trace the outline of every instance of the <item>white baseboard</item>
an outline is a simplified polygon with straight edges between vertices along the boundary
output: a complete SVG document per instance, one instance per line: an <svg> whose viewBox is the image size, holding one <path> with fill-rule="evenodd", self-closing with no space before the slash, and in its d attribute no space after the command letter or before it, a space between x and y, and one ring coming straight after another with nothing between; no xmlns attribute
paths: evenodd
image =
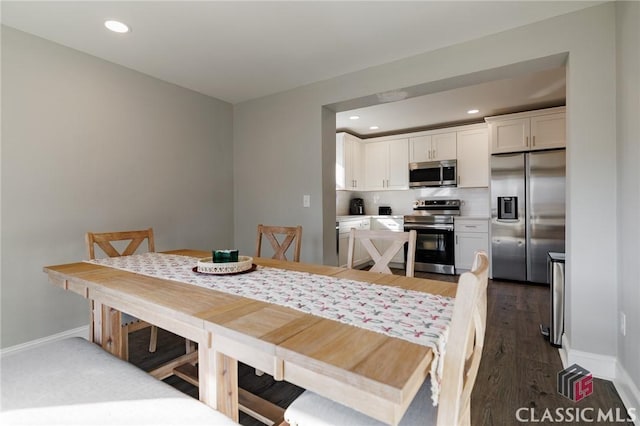
<svg viewBox="0 0 640 426"><path fill-rule="evenodd" d="M562 346L559 350L564 368L575 363L588 370L596 377L612 381L623 403L627 409L634 408L636 416L634 423L636 426L640 426L640 390L623 367L618 361L617 357L597 354L574 350L570 348L569 342L567 337L563 334Z"/></svg>
<svg viewBox="0 0 640 426"><path fill-rule="evenodd" d="M616 377L617 358L614 356L604 355L580 351L571 348L567 337L563 334L562 343L562 347L560 351L560 355L562 359L564 368L570 365L577 364L590 371L594 377L613 381Z"/></svg>
<svg viewBox="0 0 640 426"><path fill-rule="evenodd" d="M635 408L636 418L634 422L635 426L640 426L640 390L628 374L621 364L617 361L616 377L613 381L615 387L623 403L627 409L631 408Z"/></svg>
<svg viewBox="0 0 640 426"><path fill-rule="evenodd" d="M13 346L0 350L0 356L3 356L16 353L54 341L61 340L70 337L81 337L87 339L89 338L89 325L87 325L48 336Z"/></svg>

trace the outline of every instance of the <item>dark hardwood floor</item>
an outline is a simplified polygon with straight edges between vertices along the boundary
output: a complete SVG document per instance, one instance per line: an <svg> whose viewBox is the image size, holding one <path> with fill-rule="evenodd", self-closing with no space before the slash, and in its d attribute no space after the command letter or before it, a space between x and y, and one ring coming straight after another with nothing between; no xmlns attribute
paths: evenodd
<svg viewBox="0 0 640 426"><path fill-rule="evenodd" d="M624 407L611 381L594 379L594 389L591 395L576 403L558 394L556 387L557 374L562 368L558 350L550 346L539 333L539 323L548 323L549 309L549 287L490 280L488 290L488 303L487 330L483 355L477 380L472 395L472 425L510 425L519 424L516 414L520 408L521 419L531 419L533 409L535 424L615 424L603 422L552 422L543 420L545 409L549 409L554 417L556 408L571 408L574 415L577 408L585 411L587 418L594 418L599 408L606 411L618 409L624 415ZM159 331L158 349L155 355L147 351L149 332L148 328L130 335L130 361L141 368L148 370L184 352L184 340L163 330ZM239 365L239 385L282 407L288 406L303 390L286 382L277 382L267 375L256 376L253 368L243 365ZM191 396L197 397L197 389L175 376L165 381ZM416 272L416 276L457 282L457 277ZM240 423L247 426L262 424L240 412Z"/></svg>

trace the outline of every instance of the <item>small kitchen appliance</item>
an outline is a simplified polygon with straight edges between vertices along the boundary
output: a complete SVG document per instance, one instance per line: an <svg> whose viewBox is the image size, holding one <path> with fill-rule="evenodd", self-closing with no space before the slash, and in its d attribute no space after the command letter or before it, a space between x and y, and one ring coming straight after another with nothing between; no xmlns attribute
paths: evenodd
<svg viewBox="0 0 640 426"><path fill-rule="evenodd" d="M354 198L350 200L350 215L363 215L365 214L364 207L364 202L362 198Z"/></svg>
<svg viewBox="0 0 640 426"><path fill-rule="evenodd" d="M378 211L378 215L390 215L392 214L392 210L391 207L387 206L379 206Z"/></svg>
<svg viewBox="0 0 640 426"><path fill-rule="evenodd" d="M429 187L453 187L457 186L457 160L444 160L440 161L409 163L409 184L410 188Z"/></svg>

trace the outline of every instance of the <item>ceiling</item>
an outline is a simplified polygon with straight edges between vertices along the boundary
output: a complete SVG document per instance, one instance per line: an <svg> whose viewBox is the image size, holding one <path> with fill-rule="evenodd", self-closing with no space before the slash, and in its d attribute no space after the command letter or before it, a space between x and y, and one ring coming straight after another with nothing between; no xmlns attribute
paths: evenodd
<svg viewBox="0 0 640 426"><path fill-rule="evenodd" d="M340 112L336 113L336 126L339 131L346 131L359 137L370 137L393 133L402 130L422 130L449 125L481 122L485 117L548 107L565 105L566 95L566 67L557 67L550 69L524 74L516 77L496 80L387 103ZM477 108L478 113L470 114L466 111ZM357 115L356 121L349 118ZM370 129L375 125L378 129Z"/></svg>
<svg viewBox="0 0 640 426"><path fill-rule="evenodd" d="M250 1L74 1L2 1L0 19L3 24L41 37L175 84L234 104L286 90L495 33L602 3L590 1L418 1L408 2L374 1L296 1L290 2ZM122 20L132 28L129 34L116 34L104 29L103 22L108 19ZM487 110L500 107L487 101L476 105ZM426 114L431 117L444 105L441 101Z"/></svg>

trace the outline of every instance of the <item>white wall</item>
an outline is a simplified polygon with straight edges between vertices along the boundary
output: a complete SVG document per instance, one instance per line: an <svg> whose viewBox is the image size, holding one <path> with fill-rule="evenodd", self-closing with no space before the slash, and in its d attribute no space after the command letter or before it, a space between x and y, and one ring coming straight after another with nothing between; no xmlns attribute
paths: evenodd
<svg viewBox="0 0 640 426"><path fill-rule="evenodd" d="M89 230L98 231L154 228L157 251L186 247L206 249L231 245L233 241L232 186L232 109L229 104L186 90L82 53L3 26L2 31L2 284L2 348L89 324L88 301L49 285L42 266L65 263L85 258L84 234Z"/></svg>
<svg viewBox="0 0 640 426"><path fill-rule="evenodd" d="M618 46L617 67L618 171L617 205L618 219L618 296L619 310L626 315L626 337L620 336L618 342L618 355L620 364L636 385L636 404L640 404L640 326L640 215L640 49L640 2L619 2L617 6L617 38Z"/></svg>
<svg viewBox="0 0 640 426"><path fill-rule="evenodd" d="M335 214L335 202L327 203L320 212L317 200L334 187L334 165L325 160L320 164L322 147L330 143L332 135L322 134L322 106L386 91L431 82L568 52L568 153L568 196L567 283L568 303L567 332L572 348L582 351L614 356L617 344L616 239L615 235L616 219L606 207L616 205L615 34L615 4L609 3L534 24L313 84L304 87L236 105L234 111L235 238L237 246L250 250L257 222L304 223L303 260L328 263L330 245L322 242L335 239L335 229L327 219ZM312 210L301 209L302 193L312 194ZM282 166L284 157L290 159Z"/></svg>

